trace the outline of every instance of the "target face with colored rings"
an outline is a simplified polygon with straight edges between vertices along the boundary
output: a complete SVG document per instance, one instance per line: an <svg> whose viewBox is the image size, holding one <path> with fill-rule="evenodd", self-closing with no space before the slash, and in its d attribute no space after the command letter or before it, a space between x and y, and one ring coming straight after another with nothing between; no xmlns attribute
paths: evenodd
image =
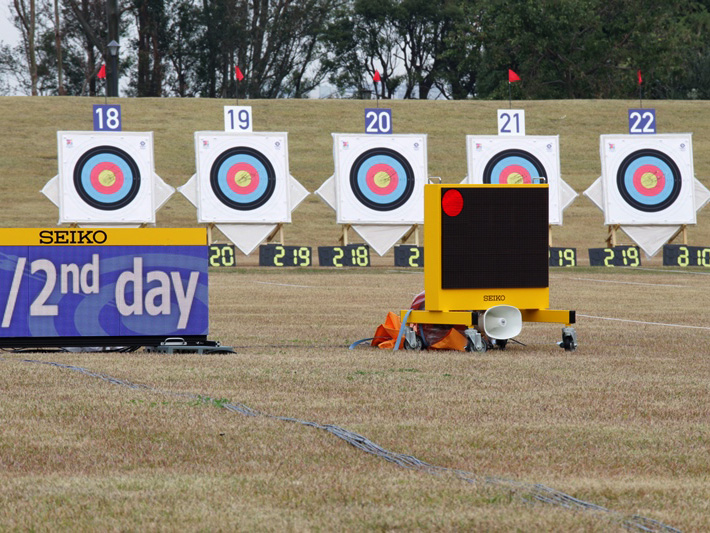
<svg viewBox="0 0 710 533"><path fill-rule="evenodd" d="M666 154L660 151L652 149L646 149L633 152L622 161L617 173L617 186L622 197L631 206L641 211L648 212L658 212L664 210L675 202L681 192L682 180L680 171L674 160Z"/></svg>
<svg viewBox="0 0 710 533"><path fill-rule="evenodd" d="M368 208L378 211L388 211L396 209L405 204L411 196L414 189L415 179L413 170L407 159L396 151L386 148L375 148L366 151L359 155L353 164L350 171L350 184L353 192L358 200Z"/></svg>
<svg viewBox="0 0 710 533"><path fill-rule="evenodd" d="M226 205L237 210L252 210L262 206L270 199L274 192L276 184L276 178L274 169L269 159L257 150L246 147L235 147L225 151L216 159L211 168L210 175L210 183L213 191L219 200Z"/></svg>
<svg viewBox="0 0 710 533"><path fill-rule="evenodd" d="M113 146L99 146L88 150L80 157L74 168L73 180L77 193L88 205L101 210L115 210L125 207L133 201L139 192L141 179L138 167L134 159L124 151Z"/></svg>
<svg viewBox="0 0 710 533"><path fill-rule="evenodd" d="M538 183L537 178L547 178L547 174L543 165L536 157L526 151L518 149L508 149L498 153L489 160L484 170L483 177L483 183L490 184L527 184Z"/></svg>

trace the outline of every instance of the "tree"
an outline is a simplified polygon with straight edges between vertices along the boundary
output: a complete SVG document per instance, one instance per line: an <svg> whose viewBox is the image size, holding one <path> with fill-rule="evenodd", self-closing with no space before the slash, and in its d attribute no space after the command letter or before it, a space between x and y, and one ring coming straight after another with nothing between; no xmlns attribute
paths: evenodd
<svg viewBox="0 0 710 533"><path fill-rule="evenodd" d="M15 15L15 23L21 33L24 44L30 79L31 95L35 96L38 94L37 89L38 76L35 45L35 41L37 25L36 10L36 4L35 0L13 0L13 4Z"/></svg>

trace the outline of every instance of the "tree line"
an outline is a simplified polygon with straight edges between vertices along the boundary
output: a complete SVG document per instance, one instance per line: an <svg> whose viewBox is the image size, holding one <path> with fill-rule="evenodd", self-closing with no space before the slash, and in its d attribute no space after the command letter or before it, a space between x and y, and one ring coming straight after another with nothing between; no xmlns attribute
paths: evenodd
<svg viewBox="0 0 710 533"><path fill-rule="evenodd" d="M639 91L637 72L642 71L644 98L710 98L710 0L440 0L112 0L119 13L120 60L119 71L129 96L300 98L327 82L336 97L369 95L374 90L380 98L507 98L508 92L507 70L512 68L523 80L513 86L514 98L634 98ZM102 95L104 82L96 76L107 55L107 0L12 0L9 16L21 34L20 45L0 44L0 94L15 90L34 95ZM237 65L246 77L238 84L234 74ZM378 71L382 81L373 85L374 71Z"/></svg>

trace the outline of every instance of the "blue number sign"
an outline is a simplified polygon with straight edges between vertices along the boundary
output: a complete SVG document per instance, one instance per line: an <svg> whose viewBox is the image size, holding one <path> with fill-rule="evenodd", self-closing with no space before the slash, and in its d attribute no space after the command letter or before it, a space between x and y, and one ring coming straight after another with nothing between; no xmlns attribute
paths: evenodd
<svg viewBox="0 0 710 533"><path fill-rule="evenodd" d="M628 109L629 133L632 134L656 134L656 118L655 109Z"/></svg>
<svg viewBox="0 0 710 533"><path fill-rule="evenodd" d="M392 134L392 116L391 109L370 108L365 110L365 132L369 134Z"/></svg>
<svg viewBox="0 0 710 533"><path fill-rule="evenodd" d="M121 110L120 105L93 105L93 131L122 131L121 116Z"/></svg>

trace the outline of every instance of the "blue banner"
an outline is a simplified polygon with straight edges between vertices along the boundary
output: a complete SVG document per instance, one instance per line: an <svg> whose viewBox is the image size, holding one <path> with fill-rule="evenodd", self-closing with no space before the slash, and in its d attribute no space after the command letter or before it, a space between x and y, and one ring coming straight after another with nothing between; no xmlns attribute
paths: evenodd
<svg viewBox="0 0 710 533"><path fill-rule="evenodd" d="M209 320L207 246L0 246L0 337L127 336L160 336L207 335Z"/></svg>

